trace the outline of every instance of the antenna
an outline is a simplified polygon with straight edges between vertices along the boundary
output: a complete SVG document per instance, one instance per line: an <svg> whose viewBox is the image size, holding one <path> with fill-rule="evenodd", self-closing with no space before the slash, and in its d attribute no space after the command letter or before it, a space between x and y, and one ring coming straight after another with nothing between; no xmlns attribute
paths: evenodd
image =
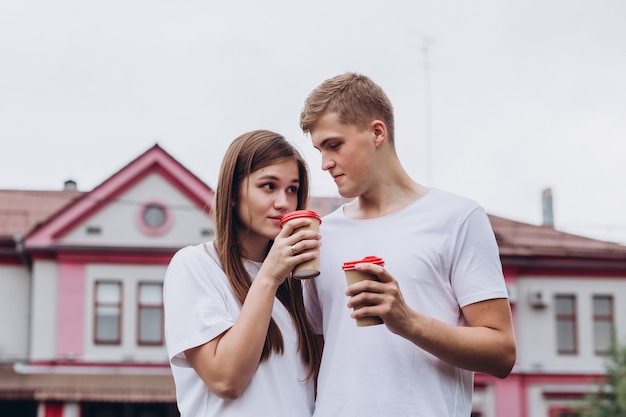
<svg viewBox="0 0 626 417"><path fill-rule="evenodd" d="M433 168L432 139L432 133L431 118L432 114L431 103L430 63L429 48L432 38L421 34L422 42L423 72L424 82L424 94L425 138L426 174L427 184L432 186Z"/></svg>

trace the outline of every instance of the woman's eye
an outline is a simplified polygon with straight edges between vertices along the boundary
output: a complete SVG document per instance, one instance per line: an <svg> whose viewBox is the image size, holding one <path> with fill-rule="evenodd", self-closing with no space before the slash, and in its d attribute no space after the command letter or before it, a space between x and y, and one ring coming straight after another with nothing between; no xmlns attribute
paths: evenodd
<svg viewBox="0 0 626 417"><path fill-rule="evenodd" d="M288 190L290 193L294 193L294 194L298 192L298 187L296 186L292 186L288 188Z"/></svg>
<svg viewBox="0 0 626 417"><path fill-rule="evenodd" d="M273 190L275 188L274 184L270 183L266 183L268 184L263 184L261 188L267 189L269 190Z"/></svg>

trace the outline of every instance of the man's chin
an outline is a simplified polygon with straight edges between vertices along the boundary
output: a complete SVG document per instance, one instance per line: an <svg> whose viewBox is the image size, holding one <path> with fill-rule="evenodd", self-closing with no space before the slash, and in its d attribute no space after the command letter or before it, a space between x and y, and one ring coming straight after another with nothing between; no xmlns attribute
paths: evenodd
<svg viewBox="0 0 626 417"><path fill-rule="evenodd" d="M358 197L358 193L357 193L353 190L346 187L338 187L337 190L339 194L342 198L351 199Z"/></svg>

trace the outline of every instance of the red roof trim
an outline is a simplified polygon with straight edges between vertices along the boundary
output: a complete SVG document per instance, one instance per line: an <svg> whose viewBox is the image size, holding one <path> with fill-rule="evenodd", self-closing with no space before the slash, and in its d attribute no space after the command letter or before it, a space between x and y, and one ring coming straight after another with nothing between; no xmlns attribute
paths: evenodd
<svg viewBox="0 0 626 417"><path fill-rule="evenodd" d="M57 215L51 218L37 230L27 237L25 242L26 248L51 246L56 239L60 238L78 224L127 190L150 173L158 173L175 186L203 210L210 205L212 199L214 194L213 190L156 144L146 152L131 162L78 201L68 207Z"/></svg>

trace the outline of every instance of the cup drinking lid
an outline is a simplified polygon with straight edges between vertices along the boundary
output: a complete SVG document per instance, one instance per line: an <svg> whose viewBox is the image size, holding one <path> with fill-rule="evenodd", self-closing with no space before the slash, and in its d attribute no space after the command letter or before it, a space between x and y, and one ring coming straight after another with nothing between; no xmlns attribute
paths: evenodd
<svg viewBox="0 0 626 417"><path fill-rule="evenodd" d="M281 228L284 222L297 218L312 217L318 219L321 225L321 219L319 215L319 214L314 211L310 210L297 210L286 214L281 218L280 222Z"/></svg>
<svg viewBox="0 0 626 417"><path fill-rule="evenodd" d="M344 262L343 266L342 267L343 270L351 270L355 269L355 265L361 263L373 263L377 265L384 266L384 261L382 258L375 256L367 256L362 259L358 260Z"/></svg>

